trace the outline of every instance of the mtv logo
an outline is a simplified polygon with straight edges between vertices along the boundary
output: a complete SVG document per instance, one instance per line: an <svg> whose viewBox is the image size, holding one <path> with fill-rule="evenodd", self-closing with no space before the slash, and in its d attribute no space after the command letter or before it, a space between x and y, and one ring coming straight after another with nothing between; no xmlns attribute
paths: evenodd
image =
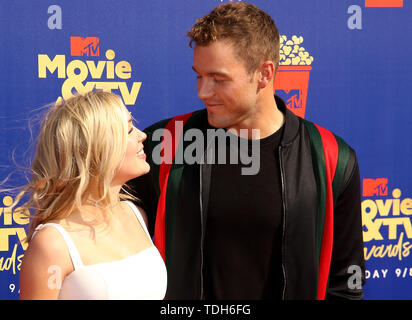
<svg viewBox="0 0 412 320"><path fill-rule="evenodd" d="M299 117L305 118L305 114L308 90L310 72L313 68L310 66L281 66L278 67L274 83L274 93L282 98L285 102L289 110Z"/></svg>
<svg viewBox="0 0 412 320"><path fill-rule="evenodd" d="M72 36L70 37L71 49L71 56L99 56L99 37L78 37Z"/></svg>
<svg viewBox="0 0 412 320"><path fill-rule="evenodd" d="M386 178L379 178L375 179L363 179L363 196L365 197L380 196L387 196L388 194L388 188L387 183L388 185L388 179Z"/></svg>
<svg viewBox="0 0 412 320"><path fill-rule="evenodd" d="M294 89L290 90L276 90L275 93L279 96L285 101L287 106L290 110L303 108L304 106L303 101L302 90L298 89Z"/></svg>
<svg viewBox="0 0 412 320"><path fill-rule="evenodd" d="M293 89L289 90L281 89L277 89L276 91L275 89L275 94L282 98L285 102L288 109L298 116L302 117L303 119L305 112L305 104L304 100L305 100L303 93L303 90L299 89Z"/></svg>

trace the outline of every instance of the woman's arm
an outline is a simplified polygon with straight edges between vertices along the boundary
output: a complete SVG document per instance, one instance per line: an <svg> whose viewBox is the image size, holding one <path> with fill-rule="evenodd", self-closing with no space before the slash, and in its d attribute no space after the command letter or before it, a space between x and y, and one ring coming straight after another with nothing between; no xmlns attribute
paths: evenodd
<svg viewBox="0 0 412 320"><path fill-rule="evenodd" d="M62 237L54 227L45 227L35 234L30 243L24 255L20 272L20 299L41 300L53 300L58 299L61 286L65 277L74 270L67 247Z"/></svg>

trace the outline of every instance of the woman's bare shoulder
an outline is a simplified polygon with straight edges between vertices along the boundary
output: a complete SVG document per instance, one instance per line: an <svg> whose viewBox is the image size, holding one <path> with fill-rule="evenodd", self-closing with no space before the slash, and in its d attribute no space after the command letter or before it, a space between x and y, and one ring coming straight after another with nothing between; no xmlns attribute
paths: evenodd
<svg viewBox="0 0 412 320"><path fill-rule="evenodd" d="M69 251L66 242L61 233L55 225L60 225L57 221L53 221L51 225L42 226L32 237L30 241L27 249L24 255L24 261L39 265L43 265L49 267L52 265L58 265L64 273L62 274L67 274L73 271L73 267Z"/></svg>
<svg viewBox="0 0 412 320"><path fill-rule="evenodd" d="M20 297L23 299L53 299L57 298L59 291L59 287L64 279L73 269L69 253L66 244L59 231L54 226L45 226L34 234L24 255L20 272ZM51 277L56 274L58 275L58 281L59 285L53 285L53 280L51 283Z"/></svg>
<svg viewBox="0 0 412 320"><path fill-rule="evenodd" d="M127 201L121 201L121 203L126 203L126 202L130 203L137 208L141 215L146 225L147 228L148 226L148 220L147 215L145 211L141 206L137 205L133 202L129 200L125 200Z"/></svg>
<svg viewBox="0 0 412 320"><path fill-rule="evenodd" d="M70 265L70 257L65 240L64 239L59 231L55 226L47 225L42 228L36 232L30 241L27 249L24 256L26 260L30 259L35 261L37 263L44 263L42 264L53 263L58 264L63 266L66 265Z"/></svg>

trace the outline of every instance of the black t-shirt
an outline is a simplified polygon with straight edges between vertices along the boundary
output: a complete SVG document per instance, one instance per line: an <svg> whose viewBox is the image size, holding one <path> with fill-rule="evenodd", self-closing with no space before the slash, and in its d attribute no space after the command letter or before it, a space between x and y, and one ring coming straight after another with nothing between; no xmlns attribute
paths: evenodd
<svg viewBox="0 0 412 320"><path fill-rule="evenodd" d="M214 164L212 168L210 199L207 219L204 252L205 256L204 267L205 299L280 299L283 285L281 262L282 218L283 207L279 159L279 146L283 132L283 127L272 135L260 140L260 167L258 173L254 175L242 175L241 169L245 167L240 156L246 149L240 147L238 164L230 164L230 151L237 146L227 138L226 148L215 148L217 153L226 152L226 164ZM249 157L253 148L249 140Z"/></svg>

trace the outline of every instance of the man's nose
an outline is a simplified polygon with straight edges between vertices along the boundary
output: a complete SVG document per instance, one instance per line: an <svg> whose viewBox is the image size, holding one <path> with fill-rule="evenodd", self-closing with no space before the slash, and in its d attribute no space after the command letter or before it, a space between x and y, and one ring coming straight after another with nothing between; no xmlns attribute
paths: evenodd
<svg viewBox="0 0 412 320"><path fill-rule="evenodd" d="M208 78L201 78L203 79L199 79L197 84L198 96L201 100L207 99L213 96L214 94L213 87L213 83L212 79Z"/></svg>

